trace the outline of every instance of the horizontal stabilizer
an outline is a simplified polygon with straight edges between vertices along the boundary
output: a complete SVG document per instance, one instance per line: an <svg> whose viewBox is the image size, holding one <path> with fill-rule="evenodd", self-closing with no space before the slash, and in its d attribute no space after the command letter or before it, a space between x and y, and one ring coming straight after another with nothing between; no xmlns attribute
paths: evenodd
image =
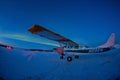
<svg viewBox="0 0 120 80"><path fill-rule="evenodd" d="M120 48L120 42L116 44L115 43L114 48L118 49L116 48Z"/></svg>

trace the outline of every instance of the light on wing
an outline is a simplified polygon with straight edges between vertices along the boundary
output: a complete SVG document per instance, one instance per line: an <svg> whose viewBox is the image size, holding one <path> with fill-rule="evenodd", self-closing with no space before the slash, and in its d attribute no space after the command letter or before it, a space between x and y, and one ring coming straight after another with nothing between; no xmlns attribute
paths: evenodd
<svg viewBox="0 0 120 80"><path fill-rule="evenodd" d="M6 46L7 49L12 50L12 47L10 46Z"/></svg>
<svg viewBox="0 0 120 80"><path fill-rule="evenodd" d="M47 29L46 29L43 27L39 25L34 25L29 29L27 30L34 34L36 34L42 37L44 37L48 39L56 41L60 43L65 44L69 46L76 47L78 47L78 44L69 39L66 38L62 36Z"/></svg>

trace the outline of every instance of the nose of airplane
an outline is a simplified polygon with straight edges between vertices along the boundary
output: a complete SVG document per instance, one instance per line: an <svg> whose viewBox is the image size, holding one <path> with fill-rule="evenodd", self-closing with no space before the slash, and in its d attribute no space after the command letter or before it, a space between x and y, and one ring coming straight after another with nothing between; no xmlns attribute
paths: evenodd
<svg viewBox="0 0 120 80"><path fill-rule="evenodd" d="M56 50L59 54L64 55L64 48L63 47L59 47L57 48L56 49Z"/></svg>

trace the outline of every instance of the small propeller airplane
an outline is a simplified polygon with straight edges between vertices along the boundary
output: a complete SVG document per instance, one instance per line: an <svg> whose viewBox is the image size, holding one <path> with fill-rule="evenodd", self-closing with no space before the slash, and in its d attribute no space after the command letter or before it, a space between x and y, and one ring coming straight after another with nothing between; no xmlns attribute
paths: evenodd
<svg viewBox="0 0 120 80"><path fill-rule="evenodd" d="M32 51L47 52L55 52L55 51L62 56L60 56L60 59L64 59L64 56L68 55L67 60L69 62L71 62L73 59L73 55L75 59L79 59L79 55L83 53L100 53L109 51L113 49L116 49L118 46L116 48L114 43L115 41L115 35L113 32L105 44L101 45L97 47L92 48L87 46L82 46L71 40L62 36L61 35L47 29L39 25L36 24L34 25L30 28L27 30L33 34L40 35L38 36L42 37L58 42L60 46L51 50L37 49L27 49L14 47L6 45L0 44L0 46L11 50L12 49L19 49L27 51ZM120 43L119 45L120 48Z"/></svg>

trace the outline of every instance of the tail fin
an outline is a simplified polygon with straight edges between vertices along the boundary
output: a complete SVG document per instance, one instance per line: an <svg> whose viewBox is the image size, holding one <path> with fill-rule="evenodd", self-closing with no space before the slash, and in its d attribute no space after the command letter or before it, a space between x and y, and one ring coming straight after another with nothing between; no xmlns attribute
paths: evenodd
<svg viewBox="0 0 120 80"><path fill-rule="evenodd" d="M115 38L115 32L114 34L113 32L109 38L106 43L98 47L103 48L110 47L114 46Z"/></svg>

